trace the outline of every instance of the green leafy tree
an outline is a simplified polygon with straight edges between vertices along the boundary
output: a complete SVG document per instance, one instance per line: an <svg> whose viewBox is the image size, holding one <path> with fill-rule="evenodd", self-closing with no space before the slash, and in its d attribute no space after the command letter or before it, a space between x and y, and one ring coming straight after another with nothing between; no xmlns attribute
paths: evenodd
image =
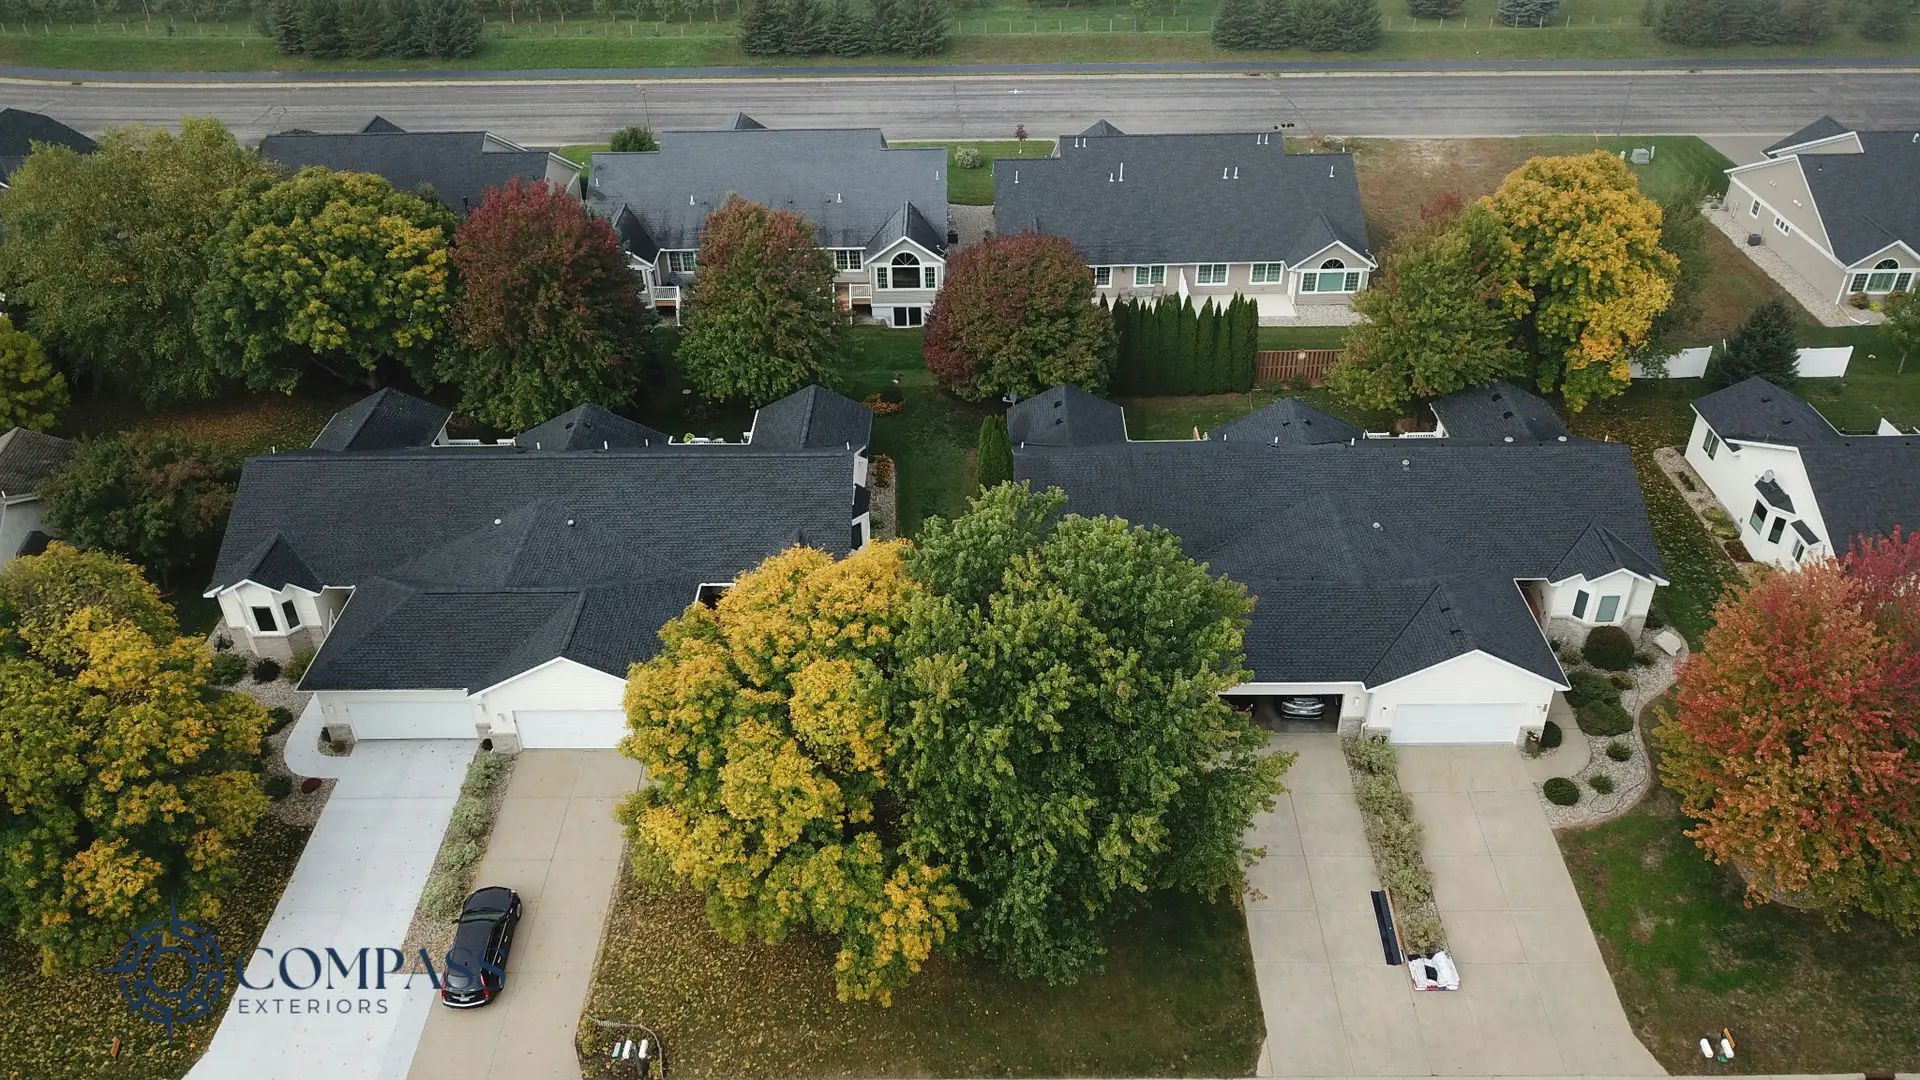
<svg viewBox="0 0 1920 1080"><path fill-rule="evenodd" d="M213 918L237 872L238 847L269 805L259 786L257 754L269 720L266 709L247 695L219 693L210 683L211 652L205 642L171 636L171 618L159 618L150 589L124 606L143 614L148 628L113 616L114 595L95 607L74 586L99 577L94 566L80 567L79 576L47 587L63 573L37 564L47 558L75 568L70 553L16 559L0 572L0 598L31 594L34 629L11 639L25 646L0 654L0 846L0 911L21 939L38 949L44 972L98 963L136 926L172 909L191 920Z"/></svg>
<svg viewBox="0 0 1920 1080"><path fill-rule="evenodd" d="M1791 310L1780 300L1768 300L1757 307L1714 359L1709 374L1710 381L1716 386L1727 386L1753 376L1759 376L1790 390L1798 381L1798 346L1796 321Z"/></svg>
<svg viewBox="0 0 1920 1080"><path fill-rule="evenodd" d="M180 571L201 564L215 552L234 499L237 470L232 462L206 446L175 436L153 435L82 441L72 459L40 486L47 524L80 548L114 553L138 563L165 584Z"/></svg>
<svg viewBox="0 0 1920 1080"><path fill-rule="evenodd" d="M1858 25L1860 36L1869 40L1887 42L1905 41L1912 6L1909 0L1866 0Z"/></svg>
<svg viewBox="0 0 1920 1080"><path fill-rule="evenodd" d="M627 126L613 133L610 142L610 150L614 152L644 152L657 151L659 147L656 137L650 128L642 126Z"/></svg>
<svg viewBox="0 0 1920 1080"><path fill-rule="evenodd" d="M1890 295L1882 305L1886 319L1882 326L1882 336L1907 360L1920 360L1920 293L1909 291Z"/></svg>
<svg viewBox="0 0 1920 1080"><path fill-rule="evenodd" d="M828 255L816 243L814 227L798 214L775 210L733 196L707 218L699 250L691 311L677 355L680 366L702 395L713 400L741 399L757 407L818 381L828 360L838 353L842 337L832 289L833 267Z"/></svg>
<svg viewBox="0 0 1920 1080"><path fill-rule="evenodd" d="M928 522L908 569L920 588L909 594L898 648L907 659L895 683L896 781L907 792L905 825L915 850L949 869L970 903L962 943L1019 976L1067 982L1099 965L1105 932L1161 891L1225 894L1242 882L1243 835L1255 810L1271 806L1290 755L1263 755L1264 736L1218 695L1249 677L1241 662L1241 637L1250 602L1241 586L1209 577L1167 532L1107 518L1057 517L1065 497L1005 483L980 494L958 520Z"/></svg>
<svg viewBox="0 0 1920 1080"><path fill-rule="evenodd" d="M1011 393L1024 398L1065 382L1096 393L1104 389L1115 358L1117 339L1109 312L1094 300L1092 273L1068 240L1062 237L1025 233L997 235L959 251L947 264L947 279L928 318L923 347L928 368L943 385L964 399L978 401Z"/></svg>
<svg viewBox="0 0 1920 1080"><path fill-rule="evenodd" d="M85 606L99 610L112 622L128 622L154 640L169 640L177 634L175 614L156 588L135 565L112 553L84 550L54 540L41 555L15 559L0 569L0 654L16 654L26 650L64 664L79 663L79 655L70 651L71 639L65 632L68 617Z"/></svg>
<svg viewBox="0 0 1920 1080"><path fill-rule="evenodd" d="M108 130L93 154L81 156L62 146L40 146L9 179L10 188L0 193L0 289L28 311L27 330L71 365L70 374L103 392L139 397L150 404L211 396L220 386L212 358L193 332L193 304L206 274L208 242L225 220L223 201L228 191L271 173L266 163L242 148L218 121L188 116L180 134L134 127Z"/></svg>
<svg viewBox="0 0 1920 1080"><path fill-rule="evenodd" d="M542 181L524 185L516 178L500 189L489 189L480 207L457 230L451 256L463 287L452 311L454 347L441 352L433 368L438 379L461 387L461 411L504 430L522 430L583 402L614 408L630 401L646 358L646 333L657 322L650 305L643 303L618 237L605 219L588 211L578 199Z"/></svg>
<svg viewBox="0 0 1920 1080"><path fill-rule="evenodd" d="M1511 345L1512 318L1501 306L1502 287L1493 265L1499 251L1498 225L1486 210L1478 208L1456 221L1428 226L1397 241L1382 257L1381 270L1353 301L1353 308L1367 317L1347 334L1341 359L1327 374L1328 387L1353 404L1370 409L1395 409L1514 374L1524 366L1522 355Z"/></svg>
<svg viewBox="0 0 1920 1080"><path fill-rule="evenodd" d="M902 566L902 543L878 543L839 561L818 550L793 547L740 578L712 608L696 604L661 629L662 652L630 671L625 703L631 733L621 749L646 765L651 783L624 803L618 814L632 836L706 897L709 922L727 940L780 940L796 929L810 928L841 940L835 975L840 997L888 1001L955 928L961 899L944 871L898 841L893 719L885 691L900 663L897 645L909 585Z"/></svg>
<svg viewBox="0 0 1920 1080"><path fill-rule="evenodd" d="M0 432L16 426L42 431L52 425L69 402L65 379L50 363L38 341L28 334L15 328L8 318L0 315Z"/></svg>
<svg viewBox="0 0 1920 1080"><path fill-rule="evenodd" d="M1702 214L1703 192L1691 183L1661 199L1660 246L1675 258L1672 301L1651 321L1645 344L1635 351L1636 361L1662 364L1683 347L1684 336L1697 322L1703 313L1702 295L1717 271L1709 241L1709 232L1713 227Z"/></svg>
<svg viewBox="0 0 1920 1080"><path fill-rule="evenodd" d="M209 348L220 350L223 369L255 388L290 391L315 367L341 380L377 385L383 361L422 373L443 339L450 305L448 244L456 219L440 203L395 191L383 177L310 167L282 182L257 181L232 199L229 221L214 241L207 283L201 297L198 325Z"/></svg>
<svg viewBox="0 0 1920 1080"><path fill-rule="evenodd" d="M1585 155L1534 158L1509 175L1496 192L1480 201L1501 225L1502 245L1494 263L1503 283L1503 302L1517 322L1516 343L1528 355L1541 391L1560 390L1569 408L1577 413L1587 402L1619 394L1629 382L1631 355L1645 344L1654 319L1670 304L1677 259L1660 246L1661 207L1641 193L1628 166L1609 152L1597 151Z"/></svg>
<svg viewBox="0 0 1920 1080"><path fill-rule="evenodd" d="M976 470L978 486L984 490L1012 480L1013 472L1012 446L1005 417L995 414L983 418L977 444L977 465Z"/></svg>

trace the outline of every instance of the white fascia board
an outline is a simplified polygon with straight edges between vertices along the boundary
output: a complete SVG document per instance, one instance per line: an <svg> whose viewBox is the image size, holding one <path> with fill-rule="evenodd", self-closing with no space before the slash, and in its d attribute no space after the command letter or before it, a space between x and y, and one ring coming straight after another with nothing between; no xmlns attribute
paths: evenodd
<svg viewBox="0 0 1920 1080"><path fill-rule="evenodd" d="M1920 252L1916 252L1914 248L1902 240L1894 240L1882 248L1862 257L1846 269L1856 272L1872 270L1871 266L1865 264L1872 260L1876 261L1883 257L1890 251L1897 249L1902 251L1917 264L1920 264Z"/></svg>
<svg viewBox="0 0 1920 1080"><path fill-rule="evenodd" d="M569 665L616 682L624 684L624 679L564 656L558 656L486 687L471 692L468 697L477 698L512 683L562 664Z"/></svg>
<svg viewBox="0 0 1920 1080"><path fill-rule="evenodd" d="M315 597L321 595L321 591L308 589L290 582L280 587L269 586L249 578L244 578L227 586L208 589L202 594L203 598L214 598L226 592L235 590L244 585L253 585L271 592L297 591ZM322 585L321 590L337 587L351 587Z"/></svg>
<svg viewBox="0 0 1920 1080"><path fill-rule="evenodd" d="M1328 251L1337 248L1350 254L1366 263L1366 269L1377 269L1377 263L1367 255L1352 248L1343 242L1336 240L1309 254L1289 264L1289 270L1318 270L1318 267L1309 267L1304 265L1307 260L1316 258Z"/></svg>
<svg viewBox="0 0 1920 1080"><path fill-rule="evenodd" d="M1482 649L1474 649L1429 666L1366 689L1376 693L1408 679L1425 674L1469 656L1483 656L1517 672L1539 681L1558 690L1570 689L1566 682L1549 679Z"/></svg>
<svg viewBox="0 0 1920 1080"><path fill-rule="evenodd" d="M888 244L872 257L863 260L862 269L880 263L884 259L890 259L902 245L911 245L913 249L938 266L944 267L946 261L944 256L932 251L909 236L903 236Z"/></svg>

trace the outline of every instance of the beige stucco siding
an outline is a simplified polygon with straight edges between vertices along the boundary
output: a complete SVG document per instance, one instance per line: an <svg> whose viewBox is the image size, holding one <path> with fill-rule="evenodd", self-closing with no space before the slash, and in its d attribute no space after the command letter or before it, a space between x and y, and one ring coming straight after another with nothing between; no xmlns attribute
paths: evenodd
<svg viewBox="0 0 1920 1080"><path fill-rule="evenodd" d="M1829 255L1825 247L1824 229L1814 234L1802 226L1796 215L1802 220L1816 220L1810 209L1810 196L1801 195L1803 206L1780 208L1774 201L1785 189L1790 197L1792 188L1785 184L1773 187L1750 186L1748 182L1754 173L1731 177L1728 200L1729 208L1745 232L1761 234L1764 244L1776 252L1824 295L1838 298L1844 283L1845 273ZM1792 234L1784 234L1772 223L1775 212L1794 226ZM1800 185L1800 191L1804 193L1804 182L1796 163L1782 161L1781 165L1792 165L1791 181ZM1756 198L1761 204L1758 216L1751 212Z"/></svg>
<svg viewBox="0 0 1920 1080"><path fill-rule="evenodd" d="M1745 221L1757 220L1771 228L1771 218L1764 212L1769 209L1790 223L1797 232L1805 234L1821 249L1831 251L1831 242L1821 221L1799 162L1793 158L1752 168L1730 179L1748 192L1749 197L1745 202L1733 204L1736 212ZM1755 195L1764 203L1762 215L1757 219L1750 217L1751 200Z"/></svg>

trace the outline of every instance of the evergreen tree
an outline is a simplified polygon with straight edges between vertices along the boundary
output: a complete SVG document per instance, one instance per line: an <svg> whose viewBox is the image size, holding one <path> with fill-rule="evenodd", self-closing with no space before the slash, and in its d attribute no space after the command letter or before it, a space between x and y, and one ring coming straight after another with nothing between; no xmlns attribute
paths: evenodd
<svg viewBox="0 0 1920 1080"><path fill-rule="evenodd" d="M792 55L812 55L825 51L825 31L824 14L818 0L785 0L785 16L781 30L782 52Z"/></svg>
<svg viewBox="0 0 1920 1080"><path fill-rule="evenodd" d="M823 13L824 32L822 44L825 51L843 57L863 55L871 50L872 29L865 13L854 6L851 0L831 0Z"/></svg>
<svg viewBox="0 0 1920 1080"><path fill-rule="evenodd" d="M387 23L384 45L385 54L397 58L417 58L426 55L421 42L420 33L424 15L422 0L389 0L386 5Z"/></svg>
<svg viewBox="0 0 1920 1080"><path fill-rule="evenodd" d="M1202 375L1200 392L1208 394L1221 393L1224 383L1224 372L1220 363L1222 356L1219 339L1220 313L1213 299L1209 297L1197 313L1198 323L1195 336L1198 365Z"/></svg>
<svg viewBox="0 0 1920 1080"><path fill-rule="evenodd" d="M949 0L905 0L902 8L903 28L898 37L898 51L910 56L921 57L933 55L946 49L950 30L947 5Z"/></svg>
<svg viewBox="0 0 1920 1080"><path fill-rule="evenodd" d="M782 51L787 41L786 26L787 7L779 0L750 0L739 20L739 41L744 52L757 56L776 55Z"/></svg>
<svg viewBox="0 0 1920 1080"><path fill-rule="evenodd" d="M1213 20L1211 35L1212 42L1221 49L1246 50L1261 47L1263 12L1266 5L1265 0L1223 0Z"/></svg>
<svg viewBox="0 0 1920 1080"><path fill-rule="evenodd" d="M1339 0L1337 7L1338 47L1341 51L1356 52L1371 51L1379 46L1382 34L1382 18L1378 0Z"/></svg>
<svg viewBox="0 0 1920 1080"><path fill-rule="evenodd" d="M1496 10L1496 17L1503 23L1509 26L1535 28L1542 27L1552 22L1558 15L1560 0L1500 0Z"/></svg>
<svg viewBox="0 0 1920 1080"><path fill-rule="evenodd" d="M1295 12L1289 0L1264 0L1260 8L1258 27L1257 47L1264 49L1283 49L1299 44Z"/></svg>
<svg viewBox="0 0 1920 1080"><path fill-rule="evenodd" d="M386 55L388 51L389 25L388 16L379 0L341 0L340 11L341 30L346 55L356 58L372 58Z"/></svg>
<svg viewBox="0 0 1920 1080"><path fill-rule="evenodd" d="M421 7L417 43L422 55L445 59L463 58L471 55L479 49L481 34L481 20L470 0L419 0Z"/></svg>
<svg viewBox="0 0 1920 1080"><path fill-rule="evenodd" d="M903 0L871 0L870 28L870 51L892 53L904 52L905 36L905 16Z"/></svg>
<svg viewBox="0 0 1920 1080"><path fill-rule="evenodd" d="M1713 362L1709 375L1710 381L1719 386L1731 385L1753 376L1759 376L1785 389L1792 389L1798 379L1798 350L1796 325L1791 311L1782 301L1770 300L1756 308Z"/></svg>
<svg viewBox="0 0 1920 1080"><path fill-rule="evenodd" d="M1180 340L1183 328L1178 300L1171 296L1162 296L1156 300L1158 339L1159 394L1176 395L1185 393L1186 370L1180 361Z"/></svg>
<svg viewBox="0 0 1920 1080"><path fill-rule="evenodd" d="M976 474L978 485L981 489L990 489L1012 479L1013 466L1011 441L1005 417L995 414L983 419L978 438Z"/></svg>
<svg viewBox="0 0 1920 1080"><path fill-rule="evenodd" d="M1869 40L1891 42L1904 40L1907 33L1907 22L1911 7L1909 0L1868 0L1861 14L1858 28L1861 36Z"/></svg>
<svg viewBox="0 0 1920 1080"><path fill-rule="evenodd" d="M1416 18L1430 18L1434 19L1449 18L1459 15L1464 6L1464 0L1407 0L1407 7L1410 15Z"/></svg>
<svg viewBox="0 0 1920 1080"><path fill-rule="evenodd" d="M1665 0L1655 23L1655 35L1671 43L1696 47L1729 45L1739 40L1742 22L1734 8L1733 0Z"/></svg>
<svg viewBox="0 0 1920 1080"><path fill-rule="evenodd" d="M277 51L283 55L301 55L305 51L302 39L303 14L301 0L270 0L267 9L268 34L274 42Z"/></svg>
<svg viewBox="0 0 1920 1080"><path fill-rule="evenodd" d="M303 54L321 58L337 58L345 55L346 43L341 24L341 14L338 0L302 0L300 11L300 37Z"/></svg>

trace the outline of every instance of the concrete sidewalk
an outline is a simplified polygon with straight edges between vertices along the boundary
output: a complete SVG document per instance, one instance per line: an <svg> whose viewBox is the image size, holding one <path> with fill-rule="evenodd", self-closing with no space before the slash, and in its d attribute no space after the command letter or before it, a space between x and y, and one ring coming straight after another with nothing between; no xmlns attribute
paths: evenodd
<svg viewBox="0 0 1920 1080"><path fill-rule="evenodd" d="M525 909L508 967L505 992L492 1005L468 1011L434 1007L412 1062L409 1080L577 1080L580 1075L574 1040L624 848L623 832L611 814L618 802L640 784L641 765L612 750L531 750L520 753L475 886L506 885L521 895Z"/></svg>
<svg viewBox="0 0 1920 1080"><path fill-rule="evenodd" d="M1268 1036L1256 1070L1263 1076L1571 1075L1659 1076L1665 1073L1630 1031L1534 791L1513 748L1401 748L1401 776L1426 827L1428 862L1435 872L1437 897L1463 976L1458 992L1415 992L1403 967L1386 965L1368 894L1377 886L1374 865L1336 735L1274 735L1272 745L1301 755L1285 779L1292 793L1255 821L1247 840L1267 853L1249 872L1248 927Z"/></svg>

